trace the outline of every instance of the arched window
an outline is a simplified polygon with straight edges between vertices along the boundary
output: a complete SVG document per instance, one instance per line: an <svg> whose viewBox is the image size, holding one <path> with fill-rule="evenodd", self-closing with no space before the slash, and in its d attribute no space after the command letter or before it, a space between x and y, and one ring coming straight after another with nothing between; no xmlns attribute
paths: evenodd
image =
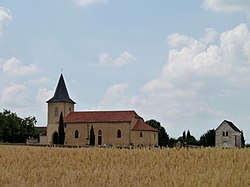
<svg viewBox="0 0 250 187"><path fill-rule="evenodd" d="M102 130L98 130L98 136L102 136Z"/></svg>
<svg viewBox="0 0 250 187"><path fill-rule="evenodd" d="M118 129L117 134L117 138L121 138L121 131L122 130Z"/></svg>
<svg viewBox="0 0 250 187"><path fill-rule="evenodd" d="M143 136L143 132L140 132L140 138L144 137Z"/></svg>
<svg viewBox="0 0 250 187"><path fill-rule="evenodd" d="M226 133L226 136L228 136L228 130Z"/></svg>
<svg viewBox="0 0 250 187"><path fill-rule="evenodd" d="M102 145L102 130L98 130L98 145Z"/></svg>
<svg viewBox="0 0 250 187"><path fill-rule="evenodd" d="M225 132L223 130L223 136L225 136Z"/></svg>
<svg viewBox="0 0 250 187"><path fill-rule="evenodd" d="M58 107L55 107L55 116L58 116Z"/></svg>
<svg viewBox="0 0 250 187"><path fill-rule="evenodd" d="M75 130L75 138L79 138L79 134L78 130Z"/></svg>

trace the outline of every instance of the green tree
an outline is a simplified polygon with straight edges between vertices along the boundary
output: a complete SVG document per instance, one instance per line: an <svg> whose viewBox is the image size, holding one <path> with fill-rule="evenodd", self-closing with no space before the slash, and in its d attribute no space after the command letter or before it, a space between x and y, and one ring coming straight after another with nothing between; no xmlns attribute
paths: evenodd
<svg viewBox="0 0 250 187"><path fill-rule="evenodd" d="M174 147L178 140L174 138L171 137L169 140L168 146L172 148Z"/></svg>
<svg viewBox="0 0 250 187"><path fill-rule="evenodd" d="M25 143L27 139L33 137L37 137L38 133L36 129L35 130L36 118L34 117L28 117L23 119L23 118L18 117L16 113L13 113L9 110L4 109L0 114L0 141L4 142L17 143Z"/></svg>
<svg viewBox="0 0 250 187"><path fill-rule="evenodd" d="M94 146L95 144L95 135L93 126L92 124L90 131L90 141L89 145L90 145Z"/></svg>
<svg viewBox="0 0 250 187"><path fill-rule="evenodd" d="M58 135L58 143L62 145L64 145L65 137L64 127L63 116L62 112L61 112L59 120Z"/></svg>
<svg viewBox="0 0 250 187"><path fill-rule="evenodd" d="M185 140L186 140L186 131L184 130L183 132L182 139Z"/></svg>
<svg viewBox="0 0 250 187"><path fill-rule="evenodd" d="M199 145L199 143L193 135L190 134L192 133L188 130L186 134L186 130L185 132L184 130L182 136L181 136L176 140L179 141L183 144L181 145Z"/></svg>
<svg viewBox="0 0 250 187"><path fill-rule="evenodd" d="M154 128L159 130L158 139L159 146L168 146L169 142L169 136L166 131L164 127L162 126L161 126L160 122L157 121L153 119L146 121L146 125L147 124Z"/></svg>
<svg viewBox="0 0 250 187"><path fill-rule="evenodd" d="M187 140L190 140L191 136L191 134L189 130L187 132L187 136L186 134L187 138L186 136Z"/></svg>
<svg viewBox="0 0 250 187"><path fill-rule="evenodd" d="M212 129L210 130L209 130L204 134L201 136L199 141L200 143L200 145L207 147L209 146L214 147L215 145L215 131L216 130Z"/></svg>
<svg viewBox="0 0 250 187"><path fill-rule="evenodd" d="M241 132L241 147L245 147L245 140L243 132L243 129Z"/></svg>

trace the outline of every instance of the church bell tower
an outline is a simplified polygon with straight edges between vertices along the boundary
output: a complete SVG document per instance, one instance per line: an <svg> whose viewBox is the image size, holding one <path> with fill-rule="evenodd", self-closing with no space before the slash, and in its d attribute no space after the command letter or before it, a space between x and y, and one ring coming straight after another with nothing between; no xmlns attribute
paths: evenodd
<svg viewBox="0 0 250 187"><path fill-rule="evenodd" d="M60 114L62 113L64 117L68 115L71 111L74 111L74 106L75 102L71 99L70 99L66 86L63 76L61 73L58 83L53 97L47 101L48 105L48 110L47 129L47 138L48 144L57 144L58 136L58 130Z"/></svg>

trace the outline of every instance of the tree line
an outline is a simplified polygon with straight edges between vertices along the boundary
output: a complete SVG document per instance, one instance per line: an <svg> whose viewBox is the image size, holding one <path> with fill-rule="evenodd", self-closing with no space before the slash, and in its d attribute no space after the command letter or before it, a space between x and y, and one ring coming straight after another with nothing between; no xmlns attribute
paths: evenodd
<svg viewBox="0 0 250 187"><path fill-rule="evenodd" d="M182 135L180 137L176 138L170 138L165 129L159 122L153 119L146 121L147 124L154 128L158 129L159 133L158 135L159 141L159 146L162 147L173 147L175 146L177 142L179 142L183 145L194 145L208 147L208 146L213 147L215 146L215 130L213 129L211 129L206 132L202 135L200 137L198 140L193 136L189 130L186 132L187 131L183 131ZM245 141L244 136L242 131L241 143L242 141L242 147L246 146L245 145Z"/></svg>

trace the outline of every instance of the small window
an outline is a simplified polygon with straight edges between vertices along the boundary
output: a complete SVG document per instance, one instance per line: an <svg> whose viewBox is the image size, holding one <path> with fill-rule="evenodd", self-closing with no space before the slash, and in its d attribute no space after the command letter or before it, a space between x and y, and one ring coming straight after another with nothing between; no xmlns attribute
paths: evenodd
<svg viewBox="0 0 250 187"><path fill-rule="evenodd" d="M122 130L118 129L117 134L117 138L121 138L121 131Z"/></svg>
<svg viewBox="0 0 250 187"><path fill-rule="evenodd" d="M55 107L55 116L58 116L58 107Z"/></svg>
<svg viewBox="0 0 250 187"><path fill-rule="evenodd" d="M144 137L143 136L143 132L140 132L140 138Z"/></svg>
<svg viewBox="0 0 250 187"><path fill-rule="evenodd" d="M156 139L156 133L154 133L154 139Z"/></svg>
<svg viewBox="0 0 250 187"><path fill-rule="evenodd" d="M226 136L228 136L228 132L226 132Z"/></svg>
<svg viewBox="0 0 250 187"><path fill-rule="evenodd" d="M78 130L75 130L75 138L79 138L79 134Z"/></svg>
<svg viewBox="0 0 250 187"><path fill-rule="evenodd" d="M102 130L98 130L98 136L102 136Z"/></svg>
<svg viewBox="0 0 250 187"><path fill-rule="evenodd" d="M225 132L221 133L224 135L222 136L225 136Z"/></svg>
<svg viewBox="0 0 250 187"><path fill-rule="evenodd" d="M70 108L72 107L69 107L69 111L70 113L72 109Z"/></svg>
<svg viewBox="0 0 250 187"><path fill-rule="evenodd" d="M67 124L65 122L64 125L65 129L67 126Z"/></svg>

